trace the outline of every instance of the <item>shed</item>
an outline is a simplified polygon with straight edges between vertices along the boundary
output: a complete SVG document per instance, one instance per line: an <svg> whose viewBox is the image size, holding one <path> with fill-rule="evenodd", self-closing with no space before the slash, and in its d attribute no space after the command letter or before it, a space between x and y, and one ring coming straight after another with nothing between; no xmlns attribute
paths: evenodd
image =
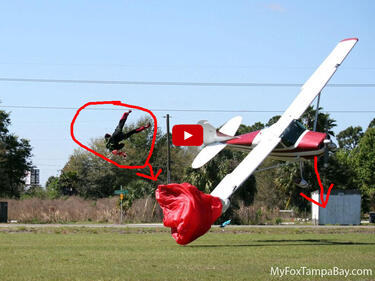
<svg viewBox="0 0 375 281"><path fill-rule="evenodd" d="M354 225L359 225L361 221L361 193L357 190L331 190L328 203L325 208L323 208L313 203L312 204L312 220L314 224L324 225L327 224ZM321 203L320 196L320 190L317 190L311 193L311 198L317 202ZM324 191L324 199L326 199L327 191Z"/></svg>
<svg viewBox="0 0 375 281"><path fill-rule="evenodd" d="M0 223L7 223L8 221L8 202L0 202Z"/></svg>

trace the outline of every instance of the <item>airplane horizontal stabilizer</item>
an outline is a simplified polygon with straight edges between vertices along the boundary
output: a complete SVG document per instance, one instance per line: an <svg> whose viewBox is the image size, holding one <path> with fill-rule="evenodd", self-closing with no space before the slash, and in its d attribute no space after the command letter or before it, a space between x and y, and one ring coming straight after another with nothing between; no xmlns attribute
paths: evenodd
<svg viewBox="0 0 375 281"><path fill-rule="evenodd" d="M201 124L204 130L204 142L207 146L203 148L200 152L195 158L192 164L192 168L200 168L226 147L225 141L229 140L234 138L234 136L242 121L242 116L236 116L228 121L218 130L210 124L205 120L200 121L197 123Z"/></svg>
<svg viewBox="0 0 375 281"><path fill-rule="evenodd" d="M219 130L219 132L230 136L234 136L236 133L242 121L242 117L240 116L236 116L227 121Z"/></svg>
<svg viewBox="0 0 375 281"><path fill-rule="evenodd" d="M214 143L209 145L208 145L200 151L198 155L195 158L192 164L192 168L196 169L201 167L205 164L215 156L223 149L227 146L226 145L225 143Z"/></svg>

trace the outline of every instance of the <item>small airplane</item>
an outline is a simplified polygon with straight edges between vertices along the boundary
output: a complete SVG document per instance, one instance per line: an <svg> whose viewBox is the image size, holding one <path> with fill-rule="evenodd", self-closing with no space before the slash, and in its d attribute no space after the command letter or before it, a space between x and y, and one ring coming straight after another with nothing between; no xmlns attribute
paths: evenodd
<svg viewBox="0 0 375 281"><path fill-rule="evenodd" d="M206 121L199 122L203 128L204 147L195 158L192 164L193 169L201 167L227 146L244 150L250 152L231 173L226 175L210 194L205 194L189 183L173 183L165 185L159 185L155 193L155 197L162 209L164 216L163 221L164 225L171 228L171 234L178 244L185 245L193 241L207 232L211 226L230 206L230 198L247 178L251 176L262 162L268 157L275 159L290 161L297 161L305 158L309 159L323 154L326 149L334 149L334 144L328 139L326 134L307 130L298 120L314 100L317 97L357 42L357 37L341 40L334 49L302 87L300 93L275 124L267 128L238 136L234 136L241 123L242 119L239 115L231 119L218 130ZM301 185L307 186L306 182L301 181ZM228 225L230 221L226 221L222 226Z"/></svg>
<svg viewBox="0 0 375 281"><path fill-rule="evenodd" d="M341 41L302 87L301 91L293 102L276 123L267 128L237 136L235 134L241 123L242 117L238 116L231 119L227 122L218 130L205 120L197 122L203 127L204 144L205 146L195 158L192 164L193 169L201 167L226 147L234 148L250 152L240 164L235 168L233 172L225 176L210 195L221 198L223 205L223 213L227 210L230 204L229 200L231 196L238 188L257 168L267 157L278 160L291 161L297 161L303 159L309 159L323 154L326 148L334 151L337 146L328 139L326 133L316 132L307 130L298 120L313 101L317 97L354 46L358 40L357 38L349 38Z"/></svg>

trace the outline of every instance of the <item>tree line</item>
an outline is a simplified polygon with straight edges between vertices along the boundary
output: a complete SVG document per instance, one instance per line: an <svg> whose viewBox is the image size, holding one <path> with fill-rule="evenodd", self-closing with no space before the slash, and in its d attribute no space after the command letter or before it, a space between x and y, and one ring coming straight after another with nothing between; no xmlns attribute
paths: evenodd
<svg viewBox="0 0 375 281"><path fill-rule="evenodd" d="M93 154L79 147L74 151L58 176L53 176L48 179L45 190L40 187L34 187L25 192L23 180L26 172L31 166L31 148L29 142L8 132L10 121L8 113L0 110L0 196L18 198L23 195L53 198L76 195L86 198L95 199L113 196L115 190L121 188L128 190L125 205L130 206L135 199L153 196L157 185L166 183L167 144L167 135L158 129L154 150L150 162L155 170L161 168L163 171L156 182L138 177L135 170L118 168ZM320 174L327 184L334 183L336 189L355 189L361 191L363 211L375 210L375 133L375 117L366 129L351 126L334 136L333 129L337 122L327 114L320 111L317 122L317 131L326 132L331 138L336 137L339 146L336 152L329 152L328 165L324 165L324 157L320 158L318 165ZM251 205L256 201L266 208L293 208L300 211L309 211L311 204L300 196L300 192L308 194L318 188L312 161L304 161L303 177L310 183L310 188L302 189L295 184L300 179L299 164L295 163L256 173L249 178L236 193L232 201L232 208L226 213L229 217L240 204ZM225 149L203 167L195 170L190 167L191 163L198 151L197 148L176 147L171 145L171 182L188 182L207 193L211 192L226 174L231 172L246 156L245 152ZM125 142L126 159L116 156L111 156L105 145L103 136L93 139L89 146L100 154L113 158L117 163L125 165L142 165L147 157L153 136L151 129L135 135ZM241 125L238 134L262 129L275 123L280 116L274 116L265 124L259 122L249 125ZM316 111L311 106L299 120L312 131ZM124 130L131 130L153 120L145 117L135 123L126 126ZM267 158L262 167L272 166L281 163Z"/></svg>

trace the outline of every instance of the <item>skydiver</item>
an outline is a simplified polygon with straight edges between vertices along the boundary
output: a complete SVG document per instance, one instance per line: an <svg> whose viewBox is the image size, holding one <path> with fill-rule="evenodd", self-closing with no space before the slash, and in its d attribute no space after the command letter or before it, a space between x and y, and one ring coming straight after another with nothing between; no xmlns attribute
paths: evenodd
<svg viewBox="0 0 375 281"><path fill-rule="evenodd" d="M128 116L132 111L130 109L129 111L124 113L117 126L113 134L112 135L107 133L105 136L106 148L110 150L113 155L122 156L126 158L127 154L125 152L121 151L120 150L124 147L124 143L119 143L127 139L130 137L134 134L141 132L145 130L151 126L151 123L149 123L145 126L142 126L136 129L130 131L126 133L123 132L123 128Z"/></svg>

